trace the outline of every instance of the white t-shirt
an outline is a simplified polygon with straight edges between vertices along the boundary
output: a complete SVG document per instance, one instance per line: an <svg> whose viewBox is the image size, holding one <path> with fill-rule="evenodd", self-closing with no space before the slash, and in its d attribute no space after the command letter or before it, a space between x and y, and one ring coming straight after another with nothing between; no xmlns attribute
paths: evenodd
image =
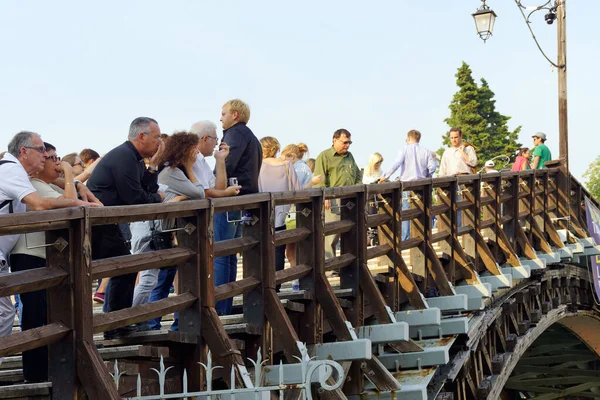
<svg viewBox="0 0 600 400"><path fill-rule="evenodd" d="M26 207L22 200L26 196L37 191L32 185L26 172L19 160L9 153L6 153L2 159L12 161L15 163L5 163L0 166L0 176L3 176L0 180L0 204L6 200L12 200L13 213L22 213L26 211ZM8 256L18 239L20 235L7 235L5 236L0 236L0 257L8 260ZM0 210L0 215L9 214L9 204Z"/></svg>
<svg viewBox="0 0 600 400"><path fill-rule="evenodd" d="M196 178L205 190L213 188L216 184L216 178L212 170L208 164L204 156L200 153L198 153L196 162L193 164L192 170Z"/></svg>
<svg viewBox="0 0 600 400"><path fill-rule="evenodd" d="M12 254L25 254L46 259L46 247L38 247L46 244L46 237L45 232L38 232L34 233L22 234L12 250ZM49 184L37 178L34 178L30 181L40 197L49 198L58 198L64 195L64 190L52 184ZM32 249L31 247L37 247Z"/></svg>

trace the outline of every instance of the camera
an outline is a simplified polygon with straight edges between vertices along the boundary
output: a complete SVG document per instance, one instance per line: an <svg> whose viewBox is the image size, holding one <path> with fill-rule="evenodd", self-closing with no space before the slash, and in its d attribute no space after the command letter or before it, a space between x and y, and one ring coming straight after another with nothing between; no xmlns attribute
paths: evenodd
<svg viewBox="0 0 600 400"><path fill-rule="evenodd" d="M545 15L545 20L548 25L552 25L554 21L556 18L556 13L552 10Z"/></svg>

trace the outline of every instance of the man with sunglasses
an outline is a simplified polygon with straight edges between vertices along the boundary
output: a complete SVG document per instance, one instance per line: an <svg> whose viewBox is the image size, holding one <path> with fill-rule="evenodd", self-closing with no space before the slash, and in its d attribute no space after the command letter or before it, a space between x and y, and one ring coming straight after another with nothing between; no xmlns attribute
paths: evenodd
<svg viewBox="0 0 600 400"><path fill-rule="evenodd" d="M322 175L324 179L312 187L338 187L362 184L362 174L353 157L349 150L351 143L351 133L345 129L339 129L334 132L332 140L332 146L328 149L320 153L315 162L314 176ZM326 222L332 221L340 219L340 209L337 201L325 200L325 218ZM337 244L339 241L339 235L331 235L325 237L325 257L330 258L335 256Z"/></svg>
<svg viewBox="0 0 600 400"><path fill-rule="evenodd" d="M44 143L37 133L24 131L15 135L8 145L8 150L0 162L0 173L3 177L0 181L0 215L23 213L28 209L33 211L54 209L79 206L89 206L98 205L86 201L63 198L49 198L41 197L31 183L28 177L44 170L45 162L48 156ZM10 297L0 297L0 337L9 335L12 330L15 311ZM0 276L4 275L9 273L9 254L13 249L20 235L12 235L0 236Z"/></svg>

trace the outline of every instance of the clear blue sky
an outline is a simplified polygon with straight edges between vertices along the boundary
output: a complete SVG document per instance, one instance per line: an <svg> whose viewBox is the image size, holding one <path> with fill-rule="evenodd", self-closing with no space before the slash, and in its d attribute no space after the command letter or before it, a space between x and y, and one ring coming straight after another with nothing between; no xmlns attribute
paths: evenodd
<svg viewBox="0 0 600 400"><path fill-rule="evenodd" d="M129 121L141 115L157 118L164 133L187 128L199 118L218 122L222 103L238 96L252 107L250 126L258 137L275 135L282 144L307 142L313 157L330 145L332 131L343 126L352 132L352 152L361 167L373 151L381 152L385 158L384 168L388 168L410 129L419 129L423 134L422 144L434 150L440 147L449 105L456 88L454 75L463 60L471 66L475 78L485 77L496 94L497 110L512 117L509 127L523 126L520 140L531 147L531 135L538 130L546 133L553 155L558 156L557 107L557 75L539 53L513 0L487 0L498 15L494 36L485 44L477 37L471 14L482 3L478 0L384 1L244 1L212 2L196 0L180 1L37 1L0 2L0 131L5 144L18 130L38 131L44 139L56 145L61 155L90 146L103 154L126 139ZM571 169L578 178L599 153L594 141L600 84L597 78L598 58L600 0L567 1L569 126ZM546 26L542 11L533 17L535 33L550 56L556 58L556 25ZM523 0L528 5L538 5L544 1Z"/></svg>

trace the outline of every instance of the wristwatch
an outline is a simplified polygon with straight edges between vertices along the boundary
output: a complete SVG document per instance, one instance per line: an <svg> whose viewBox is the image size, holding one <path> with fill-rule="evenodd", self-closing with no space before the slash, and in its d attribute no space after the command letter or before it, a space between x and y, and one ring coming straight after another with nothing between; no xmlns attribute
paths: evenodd
<svg viewBox="0 0 600 400"><path fill-rule="evenodd" d="M149 165L147 168L147 169L149 172L154 173L158 172L158 167L156 166Z"/></svg>

